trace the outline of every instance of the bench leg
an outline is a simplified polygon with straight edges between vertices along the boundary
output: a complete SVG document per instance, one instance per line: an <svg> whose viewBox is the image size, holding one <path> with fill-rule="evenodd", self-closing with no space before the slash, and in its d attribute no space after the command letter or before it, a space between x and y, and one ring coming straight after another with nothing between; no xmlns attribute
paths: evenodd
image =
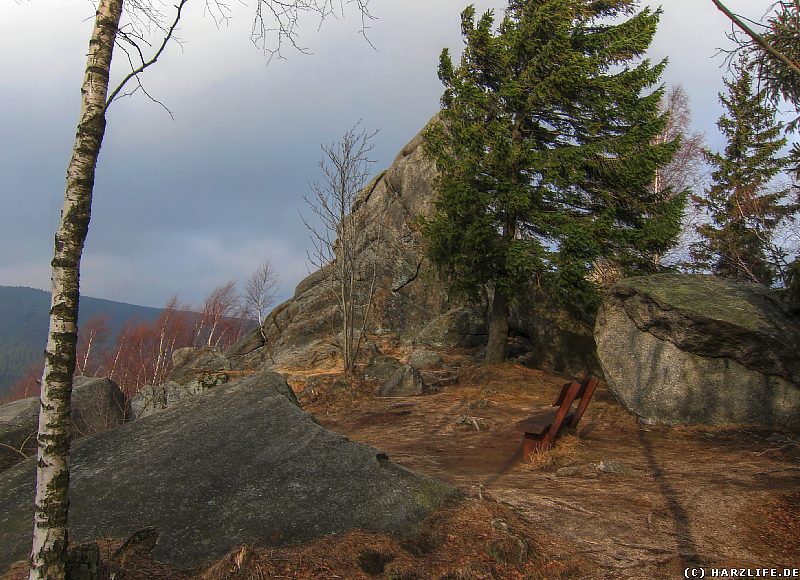
<svg viewBox="0 0 800 580"><path fill-rule="evenodd" d="M530 454L546 450L552 447L552 444L546 432L544 435L538 435L530 433L524 433L523 450L523 460L527 460Z"/></svg>

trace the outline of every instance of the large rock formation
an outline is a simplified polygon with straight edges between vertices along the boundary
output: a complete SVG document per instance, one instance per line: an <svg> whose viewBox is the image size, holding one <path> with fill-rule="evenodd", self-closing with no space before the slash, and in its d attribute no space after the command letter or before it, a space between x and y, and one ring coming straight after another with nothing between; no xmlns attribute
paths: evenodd
<svg viewBox="0 0 800 580"><path fill-rule="evenodd" d="M752 284L738 283L714 277L664 274L623 280L612 289L605 299L598 317L595 332L598 353L609 384L625 406L644 420L669 423L754 424L770 427L798 427L800 419L800 320L788 314L768 289Z"/></svg>
<svg viewBox="0 0 800 580"><path fill-rule="evenodd" d="M191 567L207 564L240 545L294 543L358 528L390 533L402 537L412 537L429 511L457 493L450 486L395 465L381 452L324 429L301 409L282 376L265 372L211 389L157 413L101 434L79 440L73 445L70 490L70 540L77 543L97 538L126 538L144 529L155 527L158 537L152 556L174 566ZM31 534L35 460L31 458L0 475L0 573L13 562L27 558Z"/></svg>
<svg viewBox="0 0 800 580"><path fill-rule="evenodd" d="M72 416L74 437L78 437L92 434L107 430L124 422L126 418L126 410L124 397L118 386L109 378L76 377L73 384L72 403ZM40 402L37 396L24 399L0 406L0 463L0 471L36 453L39 408Z"/></svg>
<svg viewBox="0 0 800 580"><path fill-rule="evenodd" d="M416 219L432 212L434 165L424 156L421 136L417 135L398 155L390 168L380 174L362 190L354 204L354 212L359 230L358 249L377 248L380 266L369 330L373 334L397 333L408 337L447 309L446 294L432 277L423 257L422 246ZM323 269L313 273L297 285L293 298L274 309L265 324L268 347L265 351L260 333L255 332L226 353L240 367L268 364L277 367L309 367L336 356L336 349L332 346L336 332L340 331L336 297L327 281L327 270Z"/></svg>
<svg viewBox="0 0 800 580"><path fill-rule="evenodd" d="M539 291L516 297L511 306L510 329L522 343L518 361L529 367L550 370L572 376L603 376L602 368L597 357L595 342L593 334L594 322L569 311L561 304Z"/></svg>
<svg viewBox="0 0 800 580"><path fill-rule="evenodd" d="M379 250L382 266L379 272L375 302L367 331L374 335L394 335L401 343L436 347L459 346L480 346L486 343L488 334L482 309L449 302L447 291L424 256L423 243L418 230L418 217L431 215L435 196L433 185L436 174L435 165L424 156L422 134L416 136L403 148L389 169L379 175L360 193L354 210L361 234L359 247ZM257 330L225 353L235 368L260 368L266 366L279 369L310 368L337 358L335 335L340 329L335 295L326 283L328 272L324 269L313 273L299 283L292 298L274 309L266 323L267 344ZM548 309L547 316L529 310L526 300L516 300L513 308L515 313L511 321L513 331L528 339L531 351L527 364L569 373L599 372L595 357L590 325L578 323L561 311L556 317L548 316L557 309Z"/></svg>

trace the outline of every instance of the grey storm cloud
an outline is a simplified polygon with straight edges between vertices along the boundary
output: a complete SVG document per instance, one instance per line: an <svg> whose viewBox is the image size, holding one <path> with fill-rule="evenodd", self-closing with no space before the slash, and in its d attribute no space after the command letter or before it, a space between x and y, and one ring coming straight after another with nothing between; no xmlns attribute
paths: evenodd
<svg viewBox="0 0 800 580"><path fill-rule="evenodd" d="M307 271L305 251L311 245L299 217L309 181L317 179L320 144L334 141L359 120L368 129L380 129L374 145L375 172L388 166L397 152L437 110L441 87L435 72L441 47L460 48L459 14L467 2L420 0L373 0L370 5L378 20L369 23L368 36L375 50L357 33L361 22L354 17L329 21L317 32L317 21L307 21L301 38L310 55L287 50L285 60L268 61L249 40L250 22L247 7L237 7L232 22L218 27L200 11L190 11L179 32L182 45L174 44L143 77L148 92L169 108L175 118L141 94L114 103L109 113L108 130L98 166L92 223L83 261L82 290L87 295L157 306L174 294L187 301L196 301L228 279L242 280L265 258L270 258L281 278L281 297L287 297ZM52 240L63 196L64 174L77 118L78 94L93 11L91 3L83 1L41 0L0 6L0 52L3 63L0 92L0 284L48 288ZM713 54L726 45L727 22L709 0L664 0L662 24L650 54L651 59L671 58L663 82L684 84L693 103L696 130L705 131L714 145L722 60ZM768 9L771 0L730 0L730 6L756 19ZM475 2L478 11L505 5L499 0ZM123 54L117 51L114 70L117 77L124 71Z"/></svg>

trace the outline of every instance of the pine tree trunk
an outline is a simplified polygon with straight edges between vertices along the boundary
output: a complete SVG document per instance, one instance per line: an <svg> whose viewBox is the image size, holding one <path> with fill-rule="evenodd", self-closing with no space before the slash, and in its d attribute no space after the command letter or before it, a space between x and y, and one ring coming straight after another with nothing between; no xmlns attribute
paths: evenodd
<svg viewBox="0 0 800 580"><path fill-rule="evenodd" d="M509 309L507 296L495 288L490 306L489 321L489 332L485 362L489 364L501 363L505 360L507 352L507 339L509 327Z"/></svg>
<svg viewBox="0 0 800 580"><path fill-rule="evenodd" d="M105 131L105 103L107 96L112 53L122 11L123 0L100 0L97 11L81 93L81 112L71 159L68 167L65 197L60 224L55 236L55 246L51 278L52 291L49 329L41 391L41 406L39 418L37 475L32 550L30 560L30 579L64 579L68 540L67 526L68 504L70 424L70 403L76 355L80 260L89 225L96 164Z"/></svg>

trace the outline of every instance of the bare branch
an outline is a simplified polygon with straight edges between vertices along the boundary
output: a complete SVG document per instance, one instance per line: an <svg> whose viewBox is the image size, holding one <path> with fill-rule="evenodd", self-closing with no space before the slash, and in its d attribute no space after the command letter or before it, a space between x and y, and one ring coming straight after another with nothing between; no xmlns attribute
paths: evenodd
<svg viewBox="0 0 800 580"><path fill-rule="evenodd" d="M189 0L181 0L176 7L176 15L171 25L167 31L161 44L152 58L133 70L127 75L111 93L106 102L106 110L119 94L127 83L133 78L136 77L140 87L142 86L138 77L143 71L157 62L172 37L177 26L181 18L183 8ZM148 95L151 99L155 101L149 94ZM162 104L168 112L170 111ZM143 92L148 93L142 88Z"/></svg>
<svg viewBox="0 0 800 580"><path fill-rule="evenodd" d="M296 50L307 55L309 50L299 44L299 28L302 16L306 14L316 15L319 20L319 28L327 17L344 16L345 4L355 4L361 16L361 33L370 45L374 47L367 36L368 22L376 18L370 14L368 7L369 0L349 0L345 3L341 0L258 0L251 29L251 40L268 58L268 62L275 58L283 58L281 51L286 43Z"/></svg>

